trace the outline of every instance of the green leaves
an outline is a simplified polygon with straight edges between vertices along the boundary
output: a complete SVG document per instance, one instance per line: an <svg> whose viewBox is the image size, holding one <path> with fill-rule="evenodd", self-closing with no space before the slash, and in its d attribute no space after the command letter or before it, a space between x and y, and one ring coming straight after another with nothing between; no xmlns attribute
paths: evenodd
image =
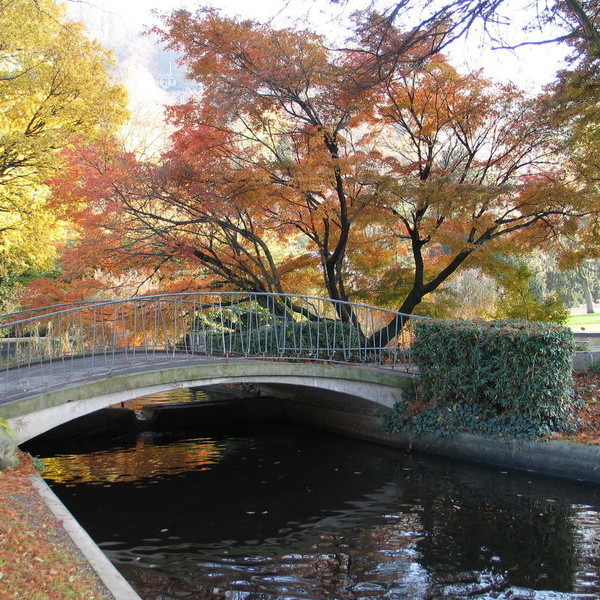
<svg viewBox="0 0 600 600"><path fill-rule="evenodd" d="M444 434L453 431L466 431L491 435L506 435L518 437L536 437L568 428L571 424L574 400L571 363L574 344L571 331L563 327L524 321L447 321L430 320L417 323L413 357L419 369L421 384L418 409L413 402L397 406L389 426L393 429L408 427L417 432L428 431Z"/></svg>

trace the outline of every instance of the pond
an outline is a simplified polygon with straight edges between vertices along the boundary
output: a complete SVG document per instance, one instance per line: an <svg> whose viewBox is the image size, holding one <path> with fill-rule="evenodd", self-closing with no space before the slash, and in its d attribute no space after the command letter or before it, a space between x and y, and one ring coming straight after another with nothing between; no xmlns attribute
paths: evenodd
<svg viewBox="0 0 600 600"><path fill-rule="evenodd" d="M144 600L194 599L273 600L379 600L462 599L543 600L600 598L600 488L483 467L381 447L333 434L278 422L204 430L186 438L144 433L124 443L40 451L47 468L44 475L56 493Z"/></svg>

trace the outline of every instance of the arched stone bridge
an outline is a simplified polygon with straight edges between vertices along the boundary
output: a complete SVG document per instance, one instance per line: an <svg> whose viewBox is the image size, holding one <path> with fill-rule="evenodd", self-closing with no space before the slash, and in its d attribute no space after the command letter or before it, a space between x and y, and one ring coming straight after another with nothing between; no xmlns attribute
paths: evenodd
<svg viewBox="0 0 600 600"><path fill-rule="evenodd" d="M365 305L305 296L234 292L151 296L123 300L52 306L0 317L0 350L3 370L0 376L0 418L6 420L19 444L54 427L104 407L137 397L173 389L231 383L251 383L266 386L276 394L328 392L391 407L411 381L410 345L412 337L409 316Z"/></svg>

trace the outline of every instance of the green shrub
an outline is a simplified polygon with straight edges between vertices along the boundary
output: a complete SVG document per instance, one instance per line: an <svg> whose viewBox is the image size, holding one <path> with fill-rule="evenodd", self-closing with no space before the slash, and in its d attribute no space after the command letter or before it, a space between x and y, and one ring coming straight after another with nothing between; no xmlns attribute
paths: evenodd
<svg viewBox="0 0 600 600"><path fill-rule="evenodd" d="M196 320L190 337L194 342L187 342L197 351L206 351L211 354L234 354L250 356L263 355L271 357L298 357L332 359L338 358L347 360L364 354L365 339L357 326L334 319L324 319L312 321L305 319L295 320L290 316L280 316L265 312L255 312L250 313L226 311L219 315L211 315L210 321Z"/></svg>
<svg viewBox="0 0 600 600"><path fill-rule="evenodd" d="M497 435L510 435L520 437L535 437L559 430L566 430L571 426L574 401L572 373L572 354L574 347L572 332L565 327L522 321L447 321L432 320L416 323L416 336L413 348L413 358L419 369L420 387L416 401L396 405L389 422L391 429L408 428L418 432L429 431L444 433L455 431L466 431Z"/></svg>
<svg viewBox="0 0 600 600"><path fill-rule="evenodd" d="M242 329L233 331L224 338L225 350L232 353L250 355L264 354L268 356L290 356L294 355L311 357L318 353L324 358L358 352L364 342L357 328L348 323L332 320L316 322L308 321L283 321L279 319L273 319L271 323L249 330ZM221 340L222 336L218 336L217 345Z"/></svg>

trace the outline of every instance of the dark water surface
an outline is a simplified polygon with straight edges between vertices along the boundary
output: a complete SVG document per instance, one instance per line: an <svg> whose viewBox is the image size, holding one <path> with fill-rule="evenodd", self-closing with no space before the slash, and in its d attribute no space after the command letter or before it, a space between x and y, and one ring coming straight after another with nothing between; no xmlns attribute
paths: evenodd
<svg viewBox="0 0 600 600"><path fill-rule="evenodd" d="M206 432L193 439L159 440L144 434L128 445L47 456L45 476L53 489L143 598L155 600L187 599L290 600L362 599L367 600L473 599L532 600L600 598L600 489L468 465L421 455L411 455L330 434L278 423Z"/></svg>

